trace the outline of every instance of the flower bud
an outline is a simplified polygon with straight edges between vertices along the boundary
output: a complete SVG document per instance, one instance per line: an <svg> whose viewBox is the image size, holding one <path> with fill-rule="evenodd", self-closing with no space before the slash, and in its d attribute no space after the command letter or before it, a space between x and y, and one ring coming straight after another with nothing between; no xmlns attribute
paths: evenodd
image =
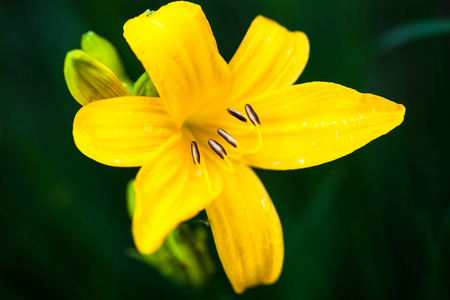
<svg viewBox="0 0 450 300"><path fill-rule="evenodd" d="M156 89L147 73L148 72L144 72L135 83L134 86L134 94L138 96L159 97L159 95Z"/></svg>
<svg viewBox="0 0 450 300"><path fill-rule="evenodd" d="M93 101L110 98L123 96L129 94L126 89L115 74L110 69L90 55L81 50L71 50L66 56L64 66L64 72L66 83L71 94L81 105L85 105Z"/></svg>
<svg viewBox="0 0 450 300"><path fill-rule="evenodd" d="M106 66L118 77L120 81L126 84L128 88L132 88L133 84L126 72L122 61L119 55L117 50L112 43L92 31L84 33L81 39L81 47L85 52L93 57L102 63Z"/></svg>

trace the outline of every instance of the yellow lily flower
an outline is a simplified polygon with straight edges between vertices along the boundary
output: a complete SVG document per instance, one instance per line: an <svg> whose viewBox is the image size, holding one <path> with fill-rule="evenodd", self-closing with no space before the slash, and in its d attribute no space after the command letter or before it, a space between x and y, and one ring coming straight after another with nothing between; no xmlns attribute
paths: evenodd
<svg viewBox="0 0 450 300"><path fill-rule="evenodd" d="M208 216L218 253L226 273L235 291L241 294L246 288L260 284L271 284L277 280L282 269L284 250L282 228L275 208L263 185L250 167L281 170L304 168L328 162L348 154L396 127L404 120L405 107L375 95L361 93L333 83L317 82L293 85L306 65L309 53L309 44L305 33L289 31L272 20L259 16L254 20L236 53L228 65L220 55L209 24L200 6L187 2L172 2L150 15L145 13L126 22L124 29L124 37L144 67L154 84L160 97L123 96L91 102L80 109L74 120L73 136L77 147L87 156L106 165L122 167L141 167L134 184L136 194L133 230L136 246L142 253L152 253L158 249L169 232L204 209Z"/></svg>

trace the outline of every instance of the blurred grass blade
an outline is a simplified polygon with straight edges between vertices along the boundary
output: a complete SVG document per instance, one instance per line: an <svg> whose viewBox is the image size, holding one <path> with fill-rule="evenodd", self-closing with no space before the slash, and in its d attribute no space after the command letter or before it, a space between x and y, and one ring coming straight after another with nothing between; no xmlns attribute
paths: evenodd
<svg viewBox="0 0 450 300"><path fill-rule="evenodd" d="M133 186L134 182L134 178L128 181L126 188L126 192L127 208L130 219L132 219L134 214L135 202L135 192Z"/></svg>
<svg viewBox="0 0 450 300"><path fill-rule="evenodd" d="M408 43L427 38L446 34L450 34L450 19L433 19L431 20L419 21L400 26L390 30L375 39L373 43L378 52L381 54L385 53L402 46Z"/></svg>

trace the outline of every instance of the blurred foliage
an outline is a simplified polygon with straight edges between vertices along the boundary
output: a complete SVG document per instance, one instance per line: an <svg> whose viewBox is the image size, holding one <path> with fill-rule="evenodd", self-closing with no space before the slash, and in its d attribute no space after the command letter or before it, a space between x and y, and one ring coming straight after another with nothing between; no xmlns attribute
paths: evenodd
<svg viewBox="0 0 450 300"><path fill-rule="evenodd" d="M230 59L253 18L259 14L272 18L292 30L301 30L308 34L311 44L311 57L300 82L319 80L335 82L366 92L377 94L405 105L407 109L405 122L391 133L346 157L319 167L287 172L258 171L278 210L284 228L286 251L284 270L277 284L249 290L238 298L250 299L450 299L450 264L449 139L450 127L446 114L449 110L450 36L448 32L450 5L448 1L328 0L264 0L256 1L231 0L227 1L200 1L213 29L220 51L226 60ZM83 33L93 30L117 46L132 80L136 80L144 71L122 37L122 26L126 20L147 10L160 8L166 1L110 0L20 0L0 3L1 34L0 61L1 70L0 133L1 174L0 201L0 288L2 299L126 299L211 299L237 299L220 267L210 289L201 294L172 284L161 277L157 271L126 255L126 249L133 247L125 199L127 181L136 174L137 169L119 169L101 165L85 157L76 149L71 136L73 118L80 105L72 99L64 81L63 62L67 51L78 48ZM218 261L213 244L210 249Z"/></svg>

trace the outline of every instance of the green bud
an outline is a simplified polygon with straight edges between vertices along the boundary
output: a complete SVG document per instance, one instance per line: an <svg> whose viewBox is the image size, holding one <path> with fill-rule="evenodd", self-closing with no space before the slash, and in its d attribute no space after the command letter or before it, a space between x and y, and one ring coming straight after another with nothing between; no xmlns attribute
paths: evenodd
<svg viewBox="0 0 450 300"><path fill-rule="evenodd" d="M64 72L66 83L71 94L81 105L85 105L93 101L123 96L129 94L126 89L114 73L106 66L88 54L81 50L73 50L67 53L64 64Z"/></svg>
<svg viewBox="0 0 450 300"><path fill-rule="evenodd" d="M128 252L129 255L146 263L158 270L162 276L181 286L187 286L199 289L205 288L215 272L215 265L209 253L207 240L208 238L208 231L204 224L199 222L195 223L188 223L182 224L168 235L161 247L154 254L143 254L134 249ZM127 199L129 212L132 214L134 210L134 192L132 184L132 179L127 186Z"/></svg>
<svg viewBox="0 0 450 300"><path fill-rule="evenodd" d="M155 97L159 97L159 95L149 76L146 71L144 72L135 83L134 86L134 95L141 96Z"/></svg>
<svg viewBox="0 0 450 300"><path fill-rule="evenodd" d="M183 224L169 234L161 247L154 254L140 254L141 259L158 270L163 276L177 284L183 286L188 286L200 289L205 288L209 282L215 271L215 267L208 250L207 241L208 236L206 226L199 224Z"/></svg>
<svg viewBox="0 0 450 300"><path fill-rule="evenodd" d="M133 83L130 79L125 70L124 66L120 57L117 50L112 43L92 31L84 33L81 39L81 48L87 53L102 63L109 68L119 78L121 82L125 83L130 90L133 86Z"/></svg>

